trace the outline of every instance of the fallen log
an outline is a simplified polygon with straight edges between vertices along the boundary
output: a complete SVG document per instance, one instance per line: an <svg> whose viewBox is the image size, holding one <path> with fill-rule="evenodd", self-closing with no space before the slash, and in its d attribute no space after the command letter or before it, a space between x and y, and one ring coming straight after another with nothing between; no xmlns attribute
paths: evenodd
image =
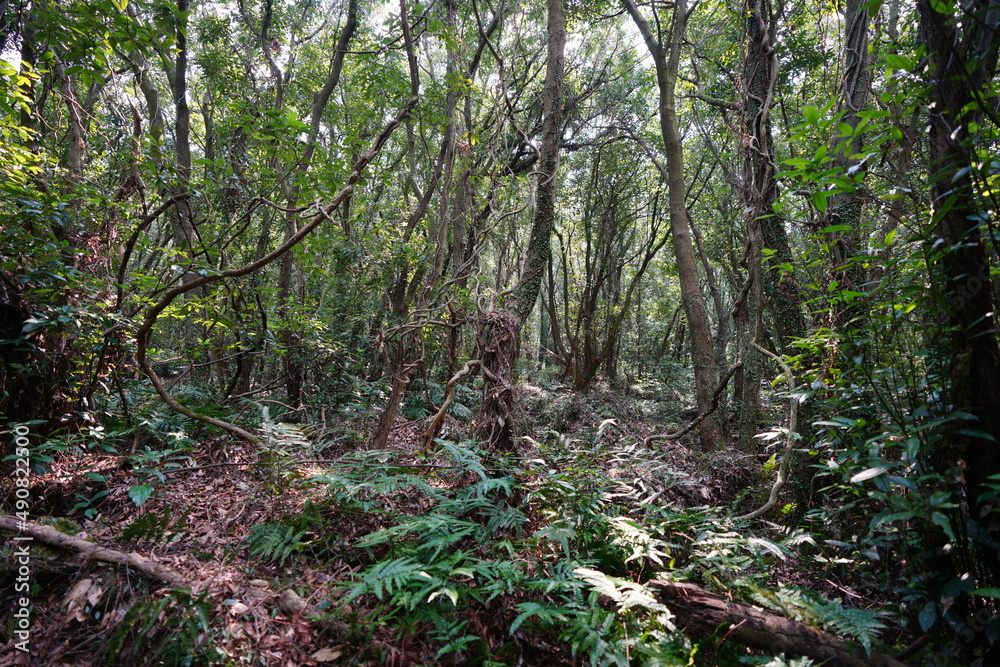
<svg viewBox="0 0 1000 667"><path fill-rule="evenodd" d="M129 566L152 578L175 587L189 588L190 584L185 578L169 569L137 553L127 554L123 552L105 548L87 541L65 534L49 526L28 523L6 516L0 515L0 529L22 535L26 535L48 545L79 554L88 559Z"/></svg>
<svg viewBox="0 0 1000 667"><path fill-rule="evenodd" d="M807 657L819 661L826 667L907 667L906 663L878 653L867 654L862 647L842 640L831 634L805 624L763 611L746 604L731 601L692 584L653 580L648 584L660 602L666 605L675 616L678 627L693 636L709 636L719 631L723 639L741 644L747 647L772 653Z"/></svg>

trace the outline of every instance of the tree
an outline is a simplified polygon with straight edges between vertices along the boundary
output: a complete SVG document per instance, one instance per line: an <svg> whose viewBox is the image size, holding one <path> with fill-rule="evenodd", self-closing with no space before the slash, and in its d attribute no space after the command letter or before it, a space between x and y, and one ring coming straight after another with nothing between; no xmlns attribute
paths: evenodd
<svg viewBox="0 0 1000 667"><path fill-rule="evenodd" d="M696 258L687 216L686 191L684 171L684 151L679 128L676 107L676 87L686 25L692 11L683 0L677 2L669 18L669 24L664 34L659 11L654 4L655 31L639 11L634 0L624 0L626 8L640 32L653 59L658 83L660 129L665 149L670 221L674 252L676 258L683 304L691 336L698 412L712 412L712 399L718 376L707 309L700 287ZM722 416L716 412L705 419L700 429L702 447L708 450L724 447L727 442Z"/></svg>
<svg viewBox="0 0 1000 667"><path fill-rule="evenodd" d="M493 309L481 317L477 339L484 379L483 404L478 420L476 434L478 439L492 450L500 452L513 451L511 436L514 401L514 374L518 351L518 339L522 327L535 305L551 255L551 238L556 218L556 199L562 117L564 51L566 42L565 21L562 0L547 0L547 47L545 83L542 104L542 138L536 170L538 174L532 226L527 245L527 251L517 282L501 306Z"/></svg>
<svg viewBox="0 0 1000 667"><path fill-rule="evenodd" d="M970 524L990 534L977 537L958 551L963 554L969 548L982 552L983 571L978 572L980 587L1000 584L1000 566L996 546L1000 529L987 519L995 498L991 477L1000 472L1000 359L989 255L984 234L989 216L978 170L972 123L987 122L990 84L996 72L998 53L995 19L1000 2L976 2L955 13L928 0L917 0L921 36L926 46L929 63L929 167L932 186L932 232L927 243L933 277L947 301L947 325L951 335L950 346L940 350L942 365L948 369L952 410L969 415L973 428L960 428L960 422L944 435L930 455L935 469L955 480L969 504L967 512L955 511L952 521L955 525ZM941 552L947 536L933 527L927 528L931 544ZM941 556L950 566L943 570L946 577L963 570L956 556Z"/></svg>

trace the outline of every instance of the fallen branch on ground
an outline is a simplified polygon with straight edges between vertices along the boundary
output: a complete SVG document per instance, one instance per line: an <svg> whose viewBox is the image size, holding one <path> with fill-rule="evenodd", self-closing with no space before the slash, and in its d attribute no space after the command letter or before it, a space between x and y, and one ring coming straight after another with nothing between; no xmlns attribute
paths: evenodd
<svg viewBox="0 0 1000 667"><path fill-rule="evenodd" d="M129 566L158 581L180 588L190 588L191 584L184 577L161 565L137 553L127 553L102 547L87 541L68 535L48 526L23 522L8 516L0 515L0 529L31 538L50 546L82 555L86 558L98 561ZM347 628L346 624L332 619L318 608L303 600L290 588L274 599L274 604L284 613L290 616L298 614L322 628L335 634L343 634Z"/></svg>
<svg viewBox="0 0 1000 667"><path fill-rule="evenodd" d="M743 366L743 361L739 360L729 369L718 385L713 395L710 407L699 415L682 429L674 433L654 435L644 438L643 445L647 446L651 443L658 440L675 440L681 438L692 430L717 409L722 395L727 387L729 381L738 369Z"/></svg>
<svg viewBox="0 0 1000 667"><path fill-rule="evenodd" d="M800 622L791 620L711 593L693 584L654 580L649 582L657 597L676 617L677 625L687 633L697 636L708 636L718 631L725 640L774 654L805 656L822 662L827 667L906 667L906 663L879 653L866 654L862 647L842 640L831 634Z"/></svg>
<svg viewBox="0 0 1000 667"><path fill-rule="evenodd" d="M169 569L137 553L127 554L123 552L105 548L61 532L49 526L28 523L6 516L0 515L0 529L29 536L48 545L79 554L88 559L129 566L152 578L175 587L187 588L191 585L185 578Z"/></svg>

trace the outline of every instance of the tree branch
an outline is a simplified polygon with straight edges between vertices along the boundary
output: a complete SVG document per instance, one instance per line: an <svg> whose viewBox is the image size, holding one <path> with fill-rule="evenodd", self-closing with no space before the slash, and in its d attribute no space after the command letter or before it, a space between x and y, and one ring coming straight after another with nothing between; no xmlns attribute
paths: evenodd
<svg viewBox="0 0 1000 667"><path fill-rule="evenodd" d="M329 220L329 214L335 210L353 193L356 183L367 166L378 154L395 129L408 117L418 100L418 96L412 96L404 105L398 114L387 124L366 153L358 159L345 185L331 202L319 210L315 216L295 234L287 238L282 245L270 253L246 266L200 276L170 290L155 304L149 308L136 334L136 357L137 363L150 380L160 397L174 410L197 421L218 427L236 437L255 444L260 444L260 439L248 431L234 424L196 412L179 403L172 395L146 359L148 338L160 315L177 297L204 286L229 278L241 277L257 271L282 256L299 243L324 221Z"/></svg>
<svg viewBox="0 0 1000 667"><path fill-rule="evenodd" d="M770 491L768 499L765 504L756 510L736 518L740 520L751 520L761 516L772 508L776 504L778 494L788 479L789 471L797 425L798 398L791 396L789 423L785 450L776 481ZM797 388L794 381L794 376L791 369L783 359L757 344L756 342L752 342L753 346L779 363L786 374L790 392L794 394Z"/></svg>
<svg viewBox="0 0 1000 667"><path fill-rule="evenodd" d="M105 548L84 540L67 535L49 526L26 523L4 515L0 515L0 529L31 537L48 545L79 554L88 559L129 566L152 578L175 587L189 588L190 584L185 578L169 569L135 552L129 554Z"/></svg>

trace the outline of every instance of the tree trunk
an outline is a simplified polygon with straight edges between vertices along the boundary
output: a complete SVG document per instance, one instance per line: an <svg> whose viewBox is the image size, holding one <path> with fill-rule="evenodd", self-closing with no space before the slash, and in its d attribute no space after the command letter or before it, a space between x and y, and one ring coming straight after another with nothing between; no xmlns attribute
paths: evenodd
<svg viewBox="0 0 1000 667"><path fill-rule="evenodd" d="M81 107L77 100L73 86L73 78L66 73L62 63L57 63L54 69L63 86L63 94L67 108L68 124L68 141L66 165L68 172L70 188L80 185L83 179L83 167L85 144L85 138L84 123L81 116Z"/></svg>
<svg viewBox="0 0 1000 667"><path fill-rule="evenodd" d="M550 240L555 224L555 200L560 138L562 125L563 71L566 34L562 0L547 0L547 58L543 105L543 126L534 217L526 254L519 279L502 310L485 314L479 324L479 342L484 380L484 397L476 432L477 439L487 448L499 452L513 452L511 424L514 406L513 375L518 353L517 339L521 328L534 306L551 256Z"/></svg>
<svg viewBox="0 0 1000 667"><path fill-rule="evenodd" d="M175 166L177 173L177 182L172 189L171 195L176 198L187 192L192 170L192 159L190 141L190 111L187 101L187 23L186 14L190 8L190 0L177 0L177 23L175 31L176 45L176 58L173 71L169 77L175 112L174 131ZM190 255L197 239L197 235L188 198L180 198L174 209L174 224L175 246Z"/></svg>
<svg viewBox="0 0 1000 667"><path fill-rule="evenodd" d="M859 188L837 193L829 198L824 227L837 229L826 233L830 249L831 275L839 284L837 289L861 292L865 289L866 275L859 262L853 260L860 254L863 195ZM841 81L842 95L840 102L843 113L842 122L855 129L859 122L859 113L867 107L871 78L870 70L871 60L868 56L868 32L869 14L865 0L848 0L845 7L844 62L844 73ZM855 181L859 182L865 174L865 166L852 157L863 150L862 136L856 135L849 139L838 139L844 144L841 150L833 150L834 163L848 175L853 168ZM854 299L847 305L831 305L829 328L838 331L863 326L863 322L849 323L858 316L867 319L864 299ZM849 349L846 354L853 358L856 353Z"/></svg>
<svg viewBox="0 0 1000 667"><path fill-rule="evenodd" d="M684 36L689 15L686 0L677 0L671 19L666 49L662 42L639 12L634 0L624 0L627 9L643 37L652 56L656 70L659 93L659 118L666 156L670 221L683 304L691 336L692 361L694 366L696 399L699 413L710 409L718 375L708 312L700 287L696 258L687 216L683 145L680 135L675 105L675 91ZM725 447L728 441L721 415L713 412L698 428L703 449L708 450Z"/></svg>
<svg viewBox="0 0 1000 667"><path fill-rule="evenodd" d="M288 404L295 408L302 407L306 373L300 335L294 331L294 318L290 318L289 300L295 273L294 253L288 253L282 259L279 270L278 311L287 328L282 335L281 341L284 348L282 363ZM323 85L314 95L310 115L310 126L308 142L296 170L299 177L303 176L311 166L319 135L321 120L333 92L339 83L347 49L357 28L357 0L351 0L347 8L347 14L334 51L331 56L329 69ZM279 109L284 106L284 91L283 76L271 53L271 45L268 33L271 20L271 6L268 2L259 37L261 51L270 68L276 91L275 107ZM285 188L286 208L295 209L299 204L300 185L296 184ZM285 239L290 238L299 231L297 214L287 213L285 217Z"/></svg>
<svg viewBox="0 0 1000 667"><path fill-rule="evenodd" d="M930 84L929 147L930 180L933 184L933 231L927 244L935 280L940 283L948 302L948 322L953 335L951 348L943 352L943 365L950 365L951 409L972 415L977 420L964 429L955 428L945 435L931 454L935 469L965 487L963 497L969 501L968 516L951 519L971 524L990 514L993 505L990 476L1000 473L1000 354L996 335L997 325L991 287L990 266L981 227L989 218L975 189L972 142L968 128L996 71L998 43L995 32L1000 1L974 2L964 10L977 16L961 16L962 26L957 28L955 16L939 12L932 0L917 0L921 34L927 46ZM985 537L977 542L986 571L978 573L981 588L1000 584L1000 571L995 546L987 546ZM955 574L964 571L960 548L949 556ZM1000 536L996 522L983 522L995 545ZM944 553L945 536L939 533L942 542L931 545L937 553ZM931 542L938 532L931 526Z"/></svg>
<svg viewBox="0 0 1000 667"><path fill-rule="evenodd" d="M656 593L657 598L675 614L678 626L695 637L705 637L720 634L726 640L775 655L779 653L813 658L825 665L844 667L906 667L905 663L878 653L867 654L861 646L843 641L833 635L813 627L709 592L693 584L653 580L648 584Z"/></svg>

